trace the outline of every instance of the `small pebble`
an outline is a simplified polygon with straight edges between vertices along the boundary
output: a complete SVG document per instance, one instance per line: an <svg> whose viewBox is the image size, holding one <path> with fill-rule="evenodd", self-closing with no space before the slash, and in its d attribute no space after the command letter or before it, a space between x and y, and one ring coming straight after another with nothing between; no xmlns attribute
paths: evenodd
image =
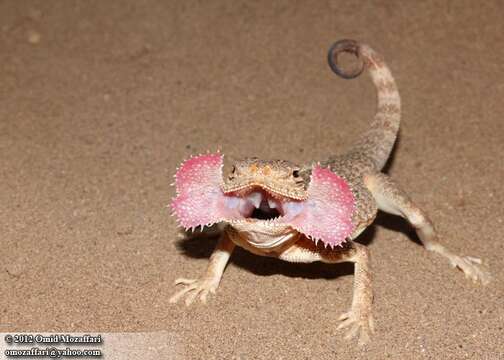
<svg viewBox="0 0 504 360"><path fill-rule="evenodd" d="M30 9L29 8L28 14L28 18L34 21L37 21L41 19L42 15L42 11L38 9L32 9L34 8Z"/></svg>
<svg viewBox="0 0 504 360"><path fill-rule="evenodd" d="M30 30L29 32L28 30L28 37L27 39L30 44L36 44L40 43L41 37L40 33L34 30Z"/></svg>
<svg viewBox="0 0 504 360"><path fill-rule="evenodd" d="M24 273L24 268L21 264L17 263L12 263L14 264L8 264L5 268L6 271L10 276L18 278L19 277Z"/></svg>

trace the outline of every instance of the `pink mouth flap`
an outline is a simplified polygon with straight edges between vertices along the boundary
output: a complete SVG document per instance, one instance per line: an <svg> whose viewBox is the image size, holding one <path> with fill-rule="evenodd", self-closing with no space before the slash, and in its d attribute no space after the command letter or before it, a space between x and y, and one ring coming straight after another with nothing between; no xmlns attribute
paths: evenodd
<svg viewBox="0 0 504 360"><path fill-rule="evenodd" d="M304 203L304 209L300 214L290 221L290 225L316 242L320 240L326 245L333 247L341 245L348 237L352 235L354 228L352 221L352 217L355 209L355 204L354 197L347 183L337 175L327 169L317 166L313 168L310 184L308 190L308 199Z"/></svg>
<svg viewBox="0 0 504 360"><path fill-rule="evenodd" d="M180 167L175 176L175 181L177 196L171 203L171 207L175 214L180 224L187 229L205 225L210 225L225 220L239 219L243 216L235 209L231 209L225 206L226 202L226 198L221 189L223 157L220 153L216 154L209 154L193 157L185 161Z"/></svg>

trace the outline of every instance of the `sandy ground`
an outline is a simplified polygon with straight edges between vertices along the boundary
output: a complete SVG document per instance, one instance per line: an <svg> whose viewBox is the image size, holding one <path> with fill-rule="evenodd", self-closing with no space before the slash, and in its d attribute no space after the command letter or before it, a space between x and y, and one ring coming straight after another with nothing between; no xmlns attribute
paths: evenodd
<svg viewBox="0 0 504 360"><path fill-rule="evenodd" d="M408 2L300 1L1 1L0 6L0 331L59 331L136 332L169 331L190 358L495 359L504 358L503 206L504 96L503 2L499 1ZM385 55L401 90L404 112L400 141L388 170L432 216L446 245L458 252L483 258L495 278L488 287L474 285L440 258L422 250L404 220L384 215L360 239L372 250L374 273L376 333L371 344L359 350L336 330L338 316L349 307L352 293L352 265L293 265L236 250L217 295L205 306L169 305L175 277L197 277L205 268L216 238L184 239L166 207L175 191L169 185L178 164L191 154L220 149L230 157L255 156L304 162L344 150L367 125L374 111L374 90L367 76L351 81L340 80L329 71L325 56L330 43L343 37L364 40Z"/></svg>

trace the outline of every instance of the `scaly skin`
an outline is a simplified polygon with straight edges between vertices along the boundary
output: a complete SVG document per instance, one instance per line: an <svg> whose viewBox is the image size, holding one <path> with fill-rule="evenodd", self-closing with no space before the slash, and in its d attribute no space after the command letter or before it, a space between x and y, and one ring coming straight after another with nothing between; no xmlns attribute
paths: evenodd
<svg viewBox="0 0 504 360"><path fill-rule="evenodd" d="M177 279L176 283L186 286L169 300L174 303L186 295L187 306L198 297L205 303L208 294L216 291L227 263L236 244L257 255L275 257L289 262L304 263L319 261L328 263L351 262L355 263L355 274L353 298L350 310L339 317L342 322L338 328L349 327L347 337L358 336L361 345L366 343L374 329L372 311L373 293L371 283L369 252L366 247L353 241L375 218L377 210L404 217L416 230L425 248L446 258L452 266L460 269L469 278L487 285L491 277L478 266L482 263L478 258L458 256L439 243L434 227L426 215L390 177L380 172L389 157L396 139L400 122L400 97L394 80L389 69L381 57L368 46L351 40L343 40L334 44L329 51L329 63L334 72L345 78L355 78L366 68L377 90L377 110L370 127L346 154L331 157L320 163L299 166L286 161L270 161L248 158L233 164L222 181L217 178L221 174L222 158L219 154L202 156L188 160L177 173L177 196L172 205L177 218L186 228L220 221L227 224L212 256L206 274L199 280ZM342 71L337 64L338 53L351 52L361 60L362 68L351 74ZM259 208L269 214L273 208L281 209L279 218L271 221L256 219L252 208Z"/></svg>

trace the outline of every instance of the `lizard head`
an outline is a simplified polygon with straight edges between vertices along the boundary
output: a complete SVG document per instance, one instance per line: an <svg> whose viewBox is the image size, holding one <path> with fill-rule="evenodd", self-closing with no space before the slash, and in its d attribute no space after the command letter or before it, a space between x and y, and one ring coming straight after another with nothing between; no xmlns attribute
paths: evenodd
<svg viewBox="0 0 504 360"><path fill-rule="evenodd" d="M289 231L297 231L316 241L321 240L324 244L333 246L342 244L353 231L352 217L354 210L354 197L347 183L341 178L327 169L317 166L310 168L303 168L286 161L266 161L255 158L244 159L233 164L223 177L223 156L219 154L207 154L190 158L182 164L175 176L177 195L171 205L174 213L180 224L186 228L209 225L218 222L226 222L240 231L259 232L267 236Z"/></svg>
<svg viewBox="0 0 504 360"><path fill-rule="evenodd" d="M279 198L287 198L299 200L306 200L308 196L307 193L307 182L301 174L301 167L287 161L280 160L270 161L260 160L256 158L248 158L234 163L228 172L224 177L221 187L225 193L247 194L255 189L259 189L270 194L274 197Z"/></svg>

